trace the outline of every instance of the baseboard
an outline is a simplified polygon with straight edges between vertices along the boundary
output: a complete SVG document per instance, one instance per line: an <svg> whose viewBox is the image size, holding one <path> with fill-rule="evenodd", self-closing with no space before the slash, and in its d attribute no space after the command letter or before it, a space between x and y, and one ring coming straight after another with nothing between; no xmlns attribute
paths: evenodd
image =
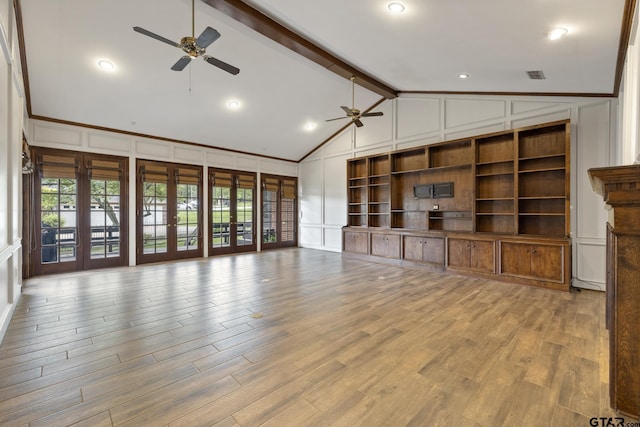
<svg viewBox="0 0 640 427"><path fill-rule="evenodd" d="M21 295L19 292L14 299L13 303L8 305L0 317L0 345L4 338L13 314L17 305L18 305Z"/></svg>

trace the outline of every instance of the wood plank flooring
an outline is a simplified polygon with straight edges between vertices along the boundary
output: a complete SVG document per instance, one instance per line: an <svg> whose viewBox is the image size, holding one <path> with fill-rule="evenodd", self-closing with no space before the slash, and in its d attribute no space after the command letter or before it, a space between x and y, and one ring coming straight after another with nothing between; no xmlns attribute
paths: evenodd
<svg viewBox="0 0 640 427"><path fill-rule="evenodd" d="M298 248L292 249L36 278L27 282L0 349L0 426L492 426L588 426L590 417L616 417L608 404L608 342L604 322L604 293L588 291L566 293L346 259L339 254Z"/></svg>

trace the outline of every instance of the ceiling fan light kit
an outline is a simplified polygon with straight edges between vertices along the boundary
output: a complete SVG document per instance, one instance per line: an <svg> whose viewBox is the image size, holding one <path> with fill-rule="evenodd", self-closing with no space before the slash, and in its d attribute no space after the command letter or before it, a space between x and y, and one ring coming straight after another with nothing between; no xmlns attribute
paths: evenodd
<svg viewBox="0 0 640 427"><path fill-rule="evenodd" d="M206 48L221 36L218 31L210 27L206 27L200 36L195 37L195 0L192 0L192 35L183 37L179 43L178 43L137 26L132 29L137 32L183 50L186 54L179 59L171 68L173 71L181 71L194 59L201 56L206 62L223 70L233 75L237 75L240 70L236 67L206 54Z"/></svg>

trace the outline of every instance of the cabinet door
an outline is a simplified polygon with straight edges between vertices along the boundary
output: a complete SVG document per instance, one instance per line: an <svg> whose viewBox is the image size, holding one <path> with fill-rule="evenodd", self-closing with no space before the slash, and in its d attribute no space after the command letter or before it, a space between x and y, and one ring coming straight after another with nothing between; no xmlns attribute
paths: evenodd
<svg viewBox="0 0 640 427"><path fill-rule="evenodd" d="M386 235L375 233L371 233L371 254L378 256L386 256L387 250L387 244Z"/></svg>
<svg viewBox="0 0 640 427"><path fill-rule="evenodd" d="M520 276L530 276L531 264L530 245L528 244L504 242L501 245L501 273L504 274Z"/></svg>
<svg viewBox="0 0 640 427"><path fill-rule="evenodd" d="M398 234L386 235L387 244L387 248L385 256L390 258L399 259L400 257L400 248L401 236Z"/></svg>
<svg viewBox="0 0 640 427"><path fill-rule="evenodd" d="M469 240L457 239L448 239L447 249L448 253L448 266L455 267L470 268L470 246L471 242Z"/></svg>
<svg viewBox="0 0 640 427"><path fill-rule="evenodd" d="M373 255L399 259L400 255L400 234L385 234L371 233L371 254Z"/></svg>
<svg viewBox="0 0 640 427"><path fill-rule="evenodd" d="M404 236L404 259L410 261L423 262L423 243L424 237L412 236Z"/></svg>
<svg viewBox="0 0 640 427"><path fill-rule="evenodd" d="M543 245L531 245L531 276L538 278L557 281L561 282L563 279L563 249L561 246Z"/></svg>
<svg viewBox="0 0 640 427"><path fill-rule="evenodd" d="M345 231L344 236L344 250L347 252L366 254L368 253L367 246L367 233L360 232Z"/></svg>
<svg viewBox="0 0 640 427"><path fill-rule="evenodd" d="M501 246L501 274L535 278L533 279L549 280L562 282L564 270L563 259L563 247L554 245L503 242Z"/></svg>
<svg viewBox="0 0 640 427"><path fill-rule="evenodd" d="M423 261L437 264L441 265L444 264L444 240L441 238L432 238L428 237L423 239Z"/></svg>
<svg viewBox="0 0 640 427"><path fill-rule="evenodd" d="M494 242L490 241L471 241L470 250L470 267L474 269L483 271L494 272L495 267L494 246Z"/></svg>

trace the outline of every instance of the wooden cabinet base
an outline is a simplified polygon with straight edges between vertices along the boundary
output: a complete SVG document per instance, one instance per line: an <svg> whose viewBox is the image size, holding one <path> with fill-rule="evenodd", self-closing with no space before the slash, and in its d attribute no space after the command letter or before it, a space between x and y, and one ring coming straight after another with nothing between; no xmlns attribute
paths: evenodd
<svg viewBox="0 0 640 427"><path fill-rule="evenodd" d="M365 228L354 229L346 227L344 231L344 256L432 271L444 271L463 275L557 290L568 291L570 287L571 275L571 244L569 238L551 238L499 235L482 235L462 233L428 232L420 233L409 230L387 230L383 233L378 229L369 231ZM354 234L358 234L359 245L354 244Z"/></svg>

